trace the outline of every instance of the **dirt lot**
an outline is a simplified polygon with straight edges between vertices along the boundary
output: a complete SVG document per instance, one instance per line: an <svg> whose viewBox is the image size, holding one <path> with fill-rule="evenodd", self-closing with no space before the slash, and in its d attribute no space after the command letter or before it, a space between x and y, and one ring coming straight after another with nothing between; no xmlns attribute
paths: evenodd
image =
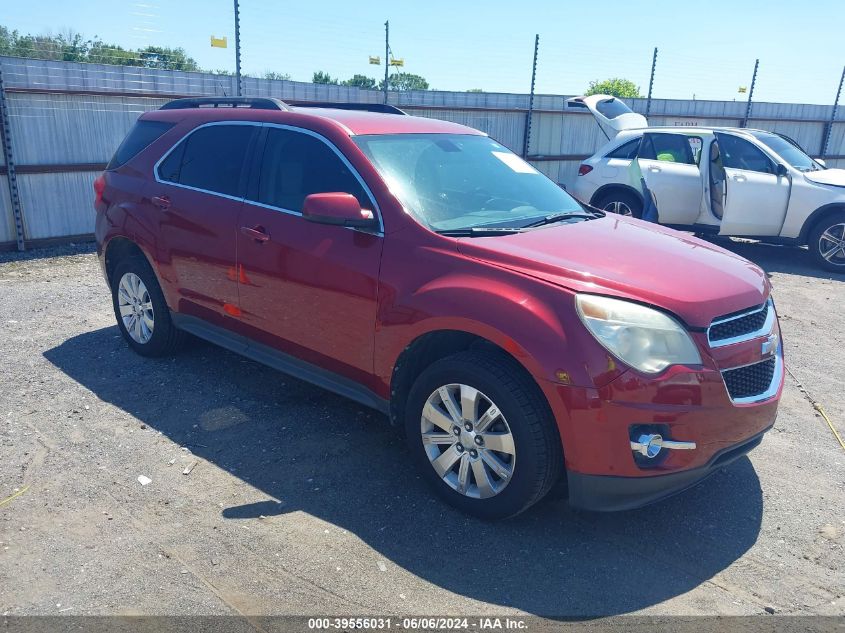
<svg viewBox="0 0 845 633"><path fill-rule="evenodd" d="M436 501L409 467L403 442L377 413L199 341L175 359L148 360L129 352L114 323L110 300L90 245L0 257L0 503L18 490L25 492L0 506L0 614L506 614L764 614L845 614L845 452L798 385L799 380L845 436L845 277L831 278L811 268L805 253L791 249L735 243L731 247L771 272L791 372L775 428L756 451L687 493L646 509L616 514L593 514L571 511L563 500L548 501L514 520L493 525L466 518Z"/></svg>

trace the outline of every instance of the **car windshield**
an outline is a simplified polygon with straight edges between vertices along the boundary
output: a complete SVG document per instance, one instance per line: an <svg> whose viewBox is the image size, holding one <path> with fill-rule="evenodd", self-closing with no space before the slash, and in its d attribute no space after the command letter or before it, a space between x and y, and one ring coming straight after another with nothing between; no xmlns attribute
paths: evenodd
<svg viewBox="0 0 845 633"><path fill-rule="evenodd" d="M440 134L396 134L392 135L365 135L354 137L355 142L370 159L404 207L427 226L436 231L468 230L476 227L520 228L532 224L542 224L542 219L571 213L583 219L586 211L561 188L502 145L485 136Z"/></svg>
<svg viewBox="0 0 845 633"><path fill-rule="evenodd" d="M753 132L752 134L760 141L766 145L792 166L802 172L820 170L824 168L809 156L796 144L779 135L765 132Z"/></svg>

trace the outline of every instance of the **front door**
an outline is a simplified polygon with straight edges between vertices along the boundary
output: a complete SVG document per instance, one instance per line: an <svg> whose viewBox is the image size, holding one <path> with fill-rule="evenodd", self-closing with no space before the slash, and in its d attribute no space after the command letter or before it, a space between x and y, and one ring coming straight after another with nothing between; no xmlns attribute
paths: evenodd
<svg viewBox="0 0 845 633"><path fill-rule="evenodd" d="M716 133L726 177L726 190L724 210L719 232L720 235L774 236L779 235L785 218L789 201L791 185L789 177L776 175L776 163L759 148L748 140L729 133Z"/></svg>
<svg viewBox="0 0 845 633"><path fill-rule="evenodd" d="M699 216L703 192L703 183L693 146L701 147L701 138L677 133L648 132L643 135L637 159L643 179L654 197L660 223L674 225L693 225Z"/></svg>
<svg viewBox="0 0 845 633"><path fill-rule="evenodd" d="M304 130L277 126L266 126L266 138L256 179L243 206L238 224L239 291L243 325L249 329L249 335L270 346L353 379L364 380L372 373L379 269L383 239L382 234L308 222L300 215L305 196L313 193L342 192L354 194L364 208L376 210L372 199L359 176L337 149L321 136Z"/></svg>
<svg viewBox="0 0 845 633"><path fill-rule="evenodd" d="M222 326L238 304L238 289L235 275L237 222L245 186L244 165L249 147L259 128L255 126L227 124L214 124L198 128L177 145L158 165L155 180L144 187L144 200L158 221L160 267L168 284L176 289L178 305L172 306L180 312L201 318Z"/></svg>

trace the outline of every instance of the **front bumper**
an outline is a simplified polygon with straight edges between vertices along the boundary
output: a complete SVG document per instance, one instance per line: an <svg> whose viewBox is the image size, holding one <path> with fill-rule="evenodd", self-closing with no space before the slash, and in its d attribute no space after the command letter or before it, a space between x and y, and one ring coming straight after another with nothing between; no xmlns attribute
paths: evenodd
<svg viewBox="0 0 845 633"><path fill-rule="evenodd" d="M709 463L702 467L649 477L625 477L584 474L573 472L568 472L568 488L570 505L577 508L593 511L615 511L632 509L653 503L680 492L696 484L713 474L726 465L743 456L761 443L763 435L771 426L738 444L724 449L713 456Z"/></svg>

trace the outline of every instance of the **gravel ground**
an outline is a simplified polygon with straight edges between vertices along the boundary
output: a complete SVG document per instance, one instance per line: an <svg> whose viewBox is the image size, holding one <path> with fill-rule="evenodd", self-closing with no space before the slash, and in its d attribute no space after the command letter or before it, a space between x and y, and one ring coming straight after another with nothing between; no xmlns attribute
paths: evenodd
<svg viewBox="0 0 845 633"><path fill-rule="evenodd" d="M150 360L134 355L120 338L91 244L0 256L0 614L529 614L551 615L646 614L845 614L845 453L810 401L818 402L845 436L845 405L841 384L845 374L845 276L831 277L813 269L803 251L735 242L727 246L767 268L774 284L790 372L776 426L757 450L688 492L645 509L615 514L576 513L560 500L549 500L514 520L492 525L465 517L435 500L412 470L402 441L381 416L343 399L199 341L174 359Z"/></svg>

